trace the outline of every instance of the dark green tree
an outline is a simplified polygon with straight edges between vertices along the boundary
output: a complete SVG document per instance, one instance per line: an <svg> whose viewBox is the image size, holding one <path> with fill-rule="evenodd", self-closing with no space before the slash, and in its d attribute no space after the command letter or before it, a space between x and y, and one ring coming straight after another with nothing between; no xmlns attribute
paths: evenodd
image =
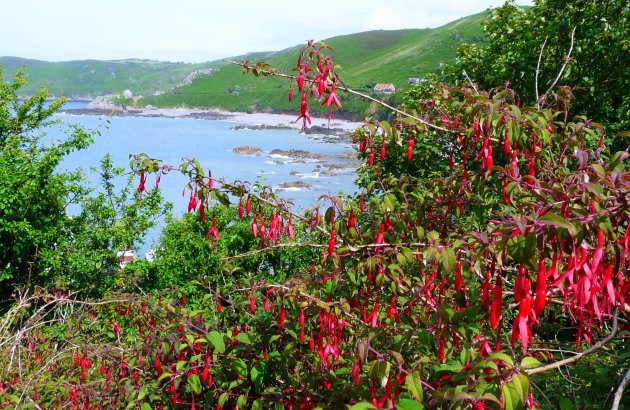
<svg viewBox="0 0 630 410"><path fill-rule="evenodd" d="M119 269L116 250L133 248L164 210L162 198L156 193L146 195L141 202L137 200L139 195L129 180L127 187L121 190L114 186L114 181L123 171L113 169L110 158L103 159L99 187L91 188L80 170L72 172L59 172L59 166L65 157L75 151L87 148L99 131L89 131L77 125L68 125L65 140L53 141L45 136L46 128L60 124L53 114L66 102L64 98L49 102L47 89L43 88L27 99L21 99L19 92L27 81L23 70L19 71L11 81L4 82L0 68L0 300L7 300L16 287L58 285L78 290L97 289L101 291L113 284L111 280ZM79 205L80 212L72 217L69 207Z"/></svg>
<svg viewBox="0 0 630 410"><path fill-rule="evenodd" d="M491 11L488 18L483 24L488 43L475 45L467 44L459 48L457 62L446 71L445 77L451 82L466 82L466 75L482 89L489 89L508 83L522 98L522 104L535 104L538 97L541 103L555 104L556 85L567 85L575 97L569 115L585 115L590 118L597 118L617 138L610 141L622 149L628 145L620 139L620 132L630 130L630 98L627 92L630 85L630 42L628 38L628 24L630 9L627 2L622 0L589 1L537 0L531 9L523 9L510 0L501 7Z"/></svg>

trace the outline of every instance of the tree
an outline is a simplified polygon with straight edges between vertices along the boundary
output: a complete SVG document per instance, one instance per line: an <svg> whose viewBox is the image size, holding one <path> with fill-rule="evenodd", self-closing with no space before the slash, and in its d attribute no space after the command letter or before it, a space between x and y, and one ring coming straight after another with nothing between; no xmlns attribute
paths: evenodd
<svg viewBox="0 0 630 410"><path fill-rule="evenodd" d="M0 300L6 301L16 288L54 285L84 291L94 288L98 294L115 283L113 277L119 269L116 252L122 248L131 249L164 211L163 200L157 191L146 196L143 201L137 201L139 193L130 185L120 191L114 187L113 178L122 175L122 170L113 169L110 158L103 159L100 177L101 187L90 188L80 171L70 172L58 172L59 163L70 153L88 147L99 131L88 131L77 125L69 125L67 139L57 142L45 138L46 127L60 125L53 115L64 104L65 98L48 103L48 93L44 87L23 102L17 94L26 83L25 71L19 71L11 82L5 82L0 77ZM72 217L67 208L72 204L80 206L80 212Z"/></svg>
<svg viewBox="0 0 630 410"><path fill-rule="evenodd" d="M491 11L488 19L483 24L488 41L487 45L463 45L458 51L457 61L448 71L447 80L460 82L465 81L464 72L483 89L490 89L508 83L521 96L523 104L535 104L539 96L542 104L554 104L555 85L568 85L574 100L571 105L571 116L578 114L597 119L606 126L611 136L608 143L616 143L616 149L625 149L628 143L619 133L630 129L630 99L626 91L630 85L630 48L627 38L630 10L624 0L591 1L537 0L533 8L523 9L509 1L503 6Z"/></svg>
<svg viewBox="0 0 630 410"><path fill-rule="evenodd" d="M12 287L29 283L38 283L37 274L43 268L38 265L41 252L54 247L67 219L65 209L73 198L74 184L79 178L78 174L54 173L64 156L75 150L87 147L92 141L93 136L79 127L72 127L68 140L48 145L43 142L40 130L54 123L52 116L64 103L63 99L47 104L47 90L43 89L23 102L18 97L18 91L26 82L24 71L19 71L11 82L5 83L0 75L0 181L0 277L2 289L1 298L5 300Z"/></svg>

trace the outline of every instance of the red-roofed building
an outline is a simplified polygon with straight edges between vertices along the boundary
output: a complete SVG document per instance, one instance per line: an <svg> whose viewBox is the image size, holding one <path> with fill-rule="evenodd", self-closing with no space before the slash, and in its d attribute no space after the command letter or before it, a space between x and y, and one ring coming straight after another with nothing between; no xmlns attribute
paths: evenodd
<svg viewBox="0 0 630 410"><path fill-rule="evenodd" d="M374 93L378 93L389 94L395 93L396 90L394 84L390 83L377 83L374 88Z"/></svg>

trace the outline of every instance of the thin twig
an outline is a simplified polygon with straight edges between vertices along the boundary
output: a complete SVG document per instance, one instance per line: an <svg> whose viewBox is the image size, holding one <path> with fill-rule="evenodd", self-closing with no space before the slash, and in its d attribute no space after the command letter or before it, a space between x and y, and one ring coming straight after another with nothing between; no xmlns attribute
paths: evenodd
<svg viewBox="0 0 630 410"><path fill-rule="evenodd" d="M618 410L624 391L626 387L630 381L630 368L629 368L626 373L615 393L614 396L613 404L611 408L613 410Z"/></svg>
<svg viewBox="0 0 630 410"><path fill-rule="evenodd" d="M477 88L470 78L465 70L463 70L463 74L473 89L478 96L479 94L478 90Z"/></svg>
<svg viewBox="0 0 630 410"><path fill-rule="evenodd" d="M613 327L611 333L605 338L599 341L585 351L578 353L574 356L546 365L530 369L526 369L525 371L529 376L561 367L562 366L578 361L583 357L592 353L600 349L609 342L616 336L618 329L618 311L616 311L613 320Z"/></svg>
<svg viewBox="0 0 630 410"><path fill-rule="evenodd" d="M539 54L536 71L535 78L535 89L536 99L537 109L540 110L540 104L539 95L538 84L539 76L541 72L541 67L540 69L543 52L548 38L549 37L545 37L545 39L543 43Z"/></svg>
<svg viewBox="0 0 630 410"><path fill-rule="evenodd" d="M556 85L569 62L570 61L570 57L573 49L574 43L574 36L576 28L575 26L571 34L571 42L569 50L562 66L556 78L552 84L549 88L543 95L544 98Z"/></svg>

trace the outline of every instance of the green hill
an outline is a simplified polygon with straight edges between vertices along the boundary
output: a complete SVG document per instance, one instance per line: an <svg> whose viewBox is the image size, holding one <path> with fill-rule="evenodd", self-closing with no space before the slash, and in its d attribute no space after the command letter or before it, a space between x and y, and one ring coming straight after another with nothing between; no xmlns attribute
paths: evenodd
<svg viewBox="0 0 630 410"><path fill-rule="evenodd" d="M51 62L13 57L0 57L0 66L2 66L5 79L10 78L20 67L26 67L29 83L21 92L32 93L42 86L47 86L52 94L59 96L64 95L70 97L91 97L109 94L120 94L126 89L130 89L135 94L152 94L157 91L171 90L182 82L193 71L206 69L220 65L219 62L199 64L176 63L134 59L106 61L94 60L86 60L55 62Z"/></svg>
<svg viewBox="0 0 630 410"><path fill-rule="evenodd" d="M440 64L452 61L458 46L463 42L483 42L481 22L486 16L485 12L466 17L434 29L380 30L335 37L323 41L333 48L337 63L341 68L340 73L349 87L369 92L375 83L393 83L399 91L406 88L410 77L419 77L439 70ZM289 103L286 97L287 81L279 78L256 78L252 75L243 75L240 66L225 65L208 77L199 78L188 86L176 88L164 95L143 99L143 103L158 106L173 106L182 105L202 107L218 107L230 110L255 111L268 109L279 110L295 110L295 103ZM299 46L278 52L259 56L264 58L249 58L251 62L263 59L275 67L287 71L293 69ZM345 102L349 113L370 110L369 104L356 99L346 97Z"/></svg>
<svg viewBox="0 0 630 410"><path fill-rule="evenodd" d="M256 78L252 75L243 75L241 68L221 60L200 64L171 63L148 60L123 60L105 61L89 60L58 62L49 62L11 57L0 57L0 62L6 78L21 67L26 66L30 84L24 91L31 92L46 84L52 94L73 97L92 97L108 94L121 94L124 89L131 89L134 95L145 95L138 105L213 107L237 111L294 111L296 105L287 101L288 81L278 78ZM323 41L334 49L337 64L341 67L340 73L349 87L369 92L376 83L393 83L399 92L386 98L389 102L396 103L411 77L420 77L439 70L441 64L453 61L458 46L463 42L484 42L481 21L487 16L485 11L433 29L381 30L334 37ZM293 68L300 45L282 51L253 53L231 58L231 60L267 61L276 68L289 71ZM344 109L337 115L349 117L359 113L373 113L375 107L356 97L343 96ZM211 75L189 76L193 71L213 69ZM314 105L310 111L321 115L324 111Z"/></svg>

